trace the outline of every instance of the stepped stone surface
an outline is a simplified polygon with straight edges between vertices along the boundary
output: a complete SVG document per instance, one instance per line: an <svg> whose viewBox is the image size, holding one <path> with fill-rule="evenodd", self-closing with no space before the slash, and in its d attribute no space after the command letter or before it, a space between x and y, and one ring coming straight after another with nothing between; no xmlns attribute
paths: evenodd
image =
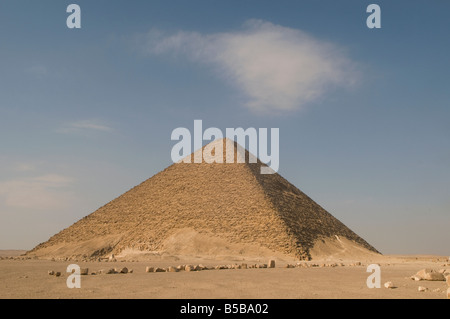
<svg viewBox="0 0 450 319"><path fill-rule="evenodd" d="M96 257L118 255L125 249L134 249L142 251L164 251L164 241L181 229L192 229L199 233L218 237L230 243L249 244L256 245L300 259L311 259L310 251L317 241L326 238L345 238L367 251L378 253L375 249L279 174L260 174L262 162L248 163L249 153L237 144L228 139L211 142L209 145L233 147L235 161L238 156L245 156L247 163L177 163L170 166L52 237L46 242L40 244L27 254L47 256L79 256ZM226 155L224 150L223 157L225 162ZM194 159L195 153L190 158Z"/></svg>

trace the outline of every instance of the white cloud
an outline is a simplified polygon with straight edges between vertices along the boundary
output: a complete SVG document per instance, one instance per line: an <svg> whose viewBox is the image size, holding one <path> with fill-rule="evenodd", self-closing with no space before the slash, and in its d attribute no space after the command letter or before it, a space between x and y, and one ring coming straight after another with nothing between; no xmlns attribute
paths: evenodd
<svg viewBox="0 0 450 319"><path fill-rule="evenodd" d="M4 206L12 208L22 208L36 210L43 210L62 209L68 206L72 201L73 197L71 192L66 189L74 181L70 178L65 176L54 174L50 174L34 177L17 179L0 182L0 206Z"/></svg>
<svg viewBox="0 0 450 319"><path fill-rule="evenodd" d="M157 55L169 53L186 56L193 61L210 65L225 79L231 83L243 93L246 99L246 106L257 111L273 111L302 109L306 104L323 97L330 88L350 86L356 82L357 74L354 63L348 59L341 48L337 45L316 39L300 30L285 27L259 20L251 20L246 22L243 29L236 32L204 35L199 33L182 31L172 35L166 35L157 30L151 30L143 40L142 49L147 53Z"/></svg>
<svg viewBox="0 0 450 319"><path fill-rule="evenodd" d="M23 172L34 171L36 168L37 167L33 164L31 163L22 162L18 163L15 163L12 167L14 171Z"/></svg>
<svg viewBox="0 0 450 319"><path fill-rule="evenodd" d="M109 132L113 130L111 127L104 123L100 121L96 120L82 120L80 121L72 122L66 124L58 130L59 132L64 133L83 132L90 131L94 131Z"/></svg>

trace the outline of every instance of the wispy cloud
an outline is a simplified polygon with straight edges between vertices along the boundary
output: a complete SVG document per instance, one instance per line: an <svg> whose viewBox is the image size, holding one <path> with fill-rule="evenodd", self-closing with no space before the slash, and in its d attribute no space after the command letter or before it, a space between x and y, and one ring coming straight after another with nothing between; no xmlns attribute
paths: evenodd
<svg viewBox="0 0 450 319"><path fill-rule="evenodd" d="M35 164L32 163L20 162L12 165L12 169L15 171L20 172L25 172L34 171L36 168Z"/></svg>
<svg viewBox="0 0 450 319"><path fill-rule="evenodd" d="M61 209L66 207L71 203L72 195L66 188L72 184L73 179L65 176L54 174L49 174L35 177L15 179L7 181L0 182L0 207L3 206L14 208L22 208L36 210L40 210Z"/></svg>
<svg viewBox="0 0 450 319"><path fill-rule="evenodd" d="M83 120L64 124L61 128L59 128L58 132L65 133L71 133L91 131L109 132L114 131L112 127L106 124L101 121L95 120L89 119L91 120Z"/></svg>
<svg viewBox="0 0 450 319"><path fill-rule="evenodd" d="M337 87L347 87L356 83L357 75L355 64L347 57L342 48L337 45L317 39L300 30L285 27L259 20L250 20L245 23L243 30L227 33L204 34L181 31L175 34L167 35L157 30L152 30L144 37L139 40L141 49L148 54L157 55L168 54L183 55L193 61L206 64L213 67L221 77L239 89L246 99L246 106L256 111L284 111L301 109L307 104L324 96L329 89Z"/></svg>

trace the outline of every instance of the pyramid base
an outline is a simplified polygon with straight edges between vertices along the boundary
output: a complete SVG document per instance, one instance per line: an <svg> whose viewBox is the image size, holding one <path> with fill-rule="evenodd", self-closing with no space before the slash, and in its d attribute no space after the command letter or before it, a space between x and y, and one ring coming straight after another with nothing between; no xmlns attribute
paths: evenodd
<svg viewBox="0 0 450 319"><path fill-rule="evenodd" d="M285 262L294 262L299 260L293 256L271 250L258 244L229 242L225 239L208 232L199 232L190 228L184 228L178 230L163 241L161 250L155 251L145 251L130 247L120 247L120 236L106 236L86 241L74 243L61 243L44 247L28 252L28 256L36 256L42 259L87 260L97 260L114 255L117 260L155 261L200 260L233 260L237 261L244 260L264 260L272 258ZM380 254L375 253L344 237L335 236L316 240L313 248L309 250L312 260L354 260L380 257Z"/></svg>

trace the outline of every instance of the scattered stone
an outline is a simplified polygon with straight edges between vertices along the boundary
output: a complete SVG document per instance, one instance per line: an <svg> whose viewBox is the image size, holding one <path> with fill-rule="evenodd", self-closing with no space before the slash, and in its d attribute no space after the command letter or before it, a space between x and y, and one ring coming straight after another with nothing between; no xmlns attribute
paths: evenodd
<svg viewBox="0 0 450 319"><path fill-rule="evenodd" d="M185 265L179 265L176 267L178 271L184 270L185 269Z"/></svg>
<svg viewBox="0 0 450 319"><path fill-rule="evenodd" d="M419 292L424 292L428 291L428 288L421 286L419 286L418 289Z"/></svg>
<svg viewBox="0 0 450 319"><path fill-rule="evenodd" d="M168 266L168 272L178 272L178 269L175 267L170 266L169 268Z"/></svg>
<svg viewBox="0 0 450 319"><path fill-rule="evenodd" d="M155 273L160 272L166 272L164 268L163 268L158 267L154 269L154 271Z"/></svg>
<svg viewBox="0 0 450 319"><path fill-rule="evenodd" d="M107 274L115 274L116 272L114 268L109 269L106 273Z"/></svg>
<svg viewBox="0 0 450 319"><path fill-rule="evenodd" d="M147 273L154 272L154 267L150 267L148 266L147 265L146 270Z"/></svg>
<svg viewBox="0 0 450 319"><path fill-rule="evenodd" d="M55 275L55 272L53 271L48 271L48 275Z"/></svg>
<svg viewBox="0 0 450 319"><path fill-rule="evenodd" d="M133 269L129 269L128 273L130 273L130 274L134 272Z"/></svg>
<svg viewBox="0 0 450 319"><path fill-rule="evenodd" d="M418 281L423 280L418 276L415 275L409 278L413 279L412 280Z"/></svg>
<svg viewBox="0 0 450 319"><path fill-rule="evenodd" d="M242 269L247 269L248 268L247 264L243 263L241 266Z"/></svg>
<svg viewBox="0 0 450 319"><path fill-rule="evenodd" d="M356 266L361 266L363 264L360 262L355 263Z"/></svg>
<svg viewBox="0 0 450 319"><path fill-rule="evenodd" d="M80 275L88 275L89 273L89 269L87 268L81 268L80 271Z"/></svg>
<svg viewBox="0 0 450 319"><path fill-rule="evenodd" d="M424 280L433 281L445 281L445 278L443 274L435 272L427 274L424 278Z"/></svg>
<svg viewBox="0 0 450 319"><path fill-rule="evenodd" d="M194 271L194 267L191 265L186 265L185 267L185 271L189 272L190 271ZM221 267L220 269L222 269Z"/></svg>
<svg viewBox="0 0 450 319"><path fill-rule="evenodd" d="M275 260L269 260L268 264L268 268L275 268Z"/></svg>
<svg viewBox="0 0 450 319"><path fill-rule="evenodd" d="M392 283L394 282L388 281L390 282L386 282L384 285L385 288L390 289L396 288L394 284Z"/></svg>
<svg viewBox="0 0 450 319"><path fill-rule="evenodd" d="M423 278L427 272L431 272L433 270L429 269L423 269L419 271L418 271L415 276L419 277L419 278L423 279Z"/></svg>
<svg viewBox="0 0 450 319"><path fill-rule="evenodd" d="M119 273L127 274L128 272L128 268L124 267L121 269L120 269Z"/></svg>
<svg viewBox="0 0 450 319"><path fill-rule="evenodd" d="M61 272L55 272L55 276L58 277L62 276L61 275Z"/></svg>
<svg viewBox="0 0 450 319"><path fill-rule="evenodd" d="M445 281L445 278L443 274L436 271L432 269L422 269L415 275L423 280L432 281Z"/></svg>

